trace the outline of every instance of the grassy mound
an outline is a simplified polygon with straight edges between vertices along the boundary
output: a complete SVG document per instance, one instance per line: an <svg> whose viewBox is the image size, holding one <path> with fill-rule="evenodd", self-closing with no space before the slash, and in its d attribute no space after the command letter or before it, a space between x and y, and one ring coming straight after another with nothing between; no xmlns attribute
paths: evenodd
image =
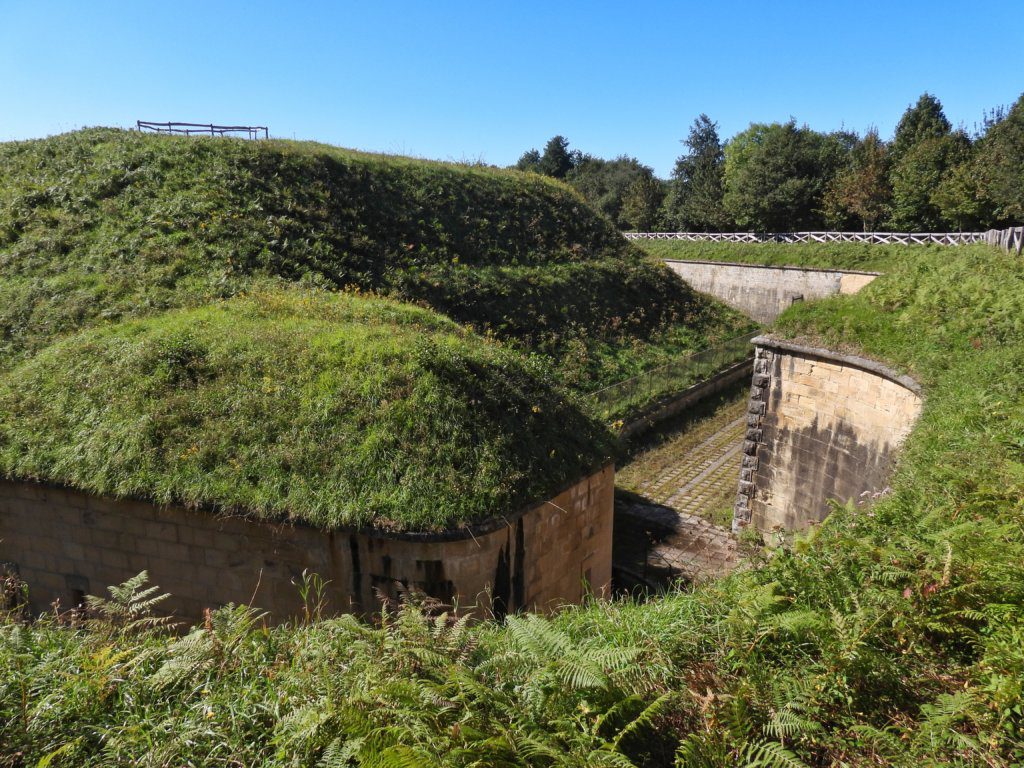
<svg viewBox="0 0 1024 768"><path fill-rule="evenodd" d="M48 619L28 626L0 621L0 739L13 765L34 764L54 753L68 765L194 764L203 766L357 764L698 766L799 765L1012 766L1024 762L1024 271L1019 259L985 247L916 250L920 258L897 265L857 295L794 306L778 321L785 334L850 347L911 370L926 387L926 407L906 446L889 491L869 508L839 508L820 527L746 572L646 603L615 602L568 610L552 620L513 617L504 625L463 626L426 616L411 607L371 628L348 618L263 630L246 611L224 609L186 637L125 625L127 590L78 631Z"/></svg>
<svg viewBox="0 0 1024 768"><path fill-rule="evenodd" d="M541 365L480 339L434 313L387 300L321 292L268 289L197 309L177 311L82 332L53 344L0 377L0 468L10 476L47 479L93 492L210 507L279 519L294 518L322 526L355 525L424 530L446 528L512 511L592 469L608 455L607 434L568 401Z"/></svg>
<svg viewBox="0 0 1024 768"><path fill-rule="evenodd" d="M321 145L281 141L253 142L155 136L109 129L90 129L41 140L0 144L0 354L7 359L82 326L203 303L243 292L254 279L270 276L337 289L351 286L429 305L478 330L549 356L568 383L586 390L627 377L666 358L742 332L743 319L691 292L683 282L635 249L568 187L536 175L357 153Z"/></svg>

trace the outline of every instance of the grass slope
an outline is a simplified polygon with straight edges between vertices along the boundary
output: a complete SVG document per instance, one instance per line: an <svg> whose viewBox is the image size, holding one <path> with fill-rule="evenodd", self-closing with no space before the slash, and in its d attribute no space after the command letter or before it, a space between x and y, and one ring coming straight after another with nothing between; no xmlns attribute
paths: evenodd
<svg viewBox="0 0 1024 768"><path fill-rule="evenodd" d="M346 617L265 631L240 609L223 610L184 638L127 624L124 594L84 628L68 629L49 619L27 626L12 619L0 626L0 743L9 765L31 764L56 752L52 765L402 765L873 766L1012 766L1024 761L1024 275L1020 260L986 247L918 251L920 258L897 265L859 294L793 307L778 322L787 335L854 347L912 371L926 387L927 402L887 492L869 508L839 509L813 533L772 554L760 567L649 603L602 603L566 611L553 620L514 617L506 624L465 628L409 608L371 628Z"/></svg>
<svg viewBox="0 0 1024 768"><path fill-rule="evenodd" d="M172 308L196 306L245 291L253 279L270 276L335 289L351 287L426 304L478 330L548 356L568 384L584 391L619 380L678 354L742 332L743 318L703 298L628 243L569 187L536 175L359 153L316 144L279 141L210 140L149 135L110 129L90 129L40 140L0 144L0 353L7 360L77 328Z"/></svg>
<svg viewBox="0 0 1024 768"><path fill-rule="evenodd" d="M948 247L933 245L877 245L857 243L803 244L690 242L664 240L640 240L634 242L651 256L660 259L698 260L746 263L760 265L809 267L861 271L885 271L896 264L918 260L931 261L936 255L947 251Z"/></svg>
<svg viewBox="0 0 1024 768"><path fill-rule="evenodd" d="M387 300L311 291L260 290L250 296L86 331L61 340L0 377L0 469L10 476L46 479L94 492L247 513L262 517L303 520L319 526L358 525L417 530L443 529L513 511L597 466L610 452L607 433L569 401L541 365L480 339L434 313Z"/></svg>

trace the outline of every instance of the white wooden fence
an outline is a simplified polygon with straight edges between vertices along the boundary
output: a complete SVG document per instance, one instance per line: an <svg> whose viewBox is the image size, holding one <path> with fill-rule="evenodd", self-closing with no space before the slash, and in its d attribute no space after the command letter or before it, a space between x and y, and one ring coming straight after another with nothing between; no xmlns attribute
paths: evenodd
<svg viewBox="0 0 1024 768"><path fill-rule="evenodd" d="M633 240L645 239L744 243L814 243L853 242L877 244L923 244L959 245L983 242L1001 247L1005 250L1021 253L1024 242L1024 226L983 232L907 233L893 232L810 232L762 233L738 232L734 233L702 232L625 232L624 237Z"/></svg>

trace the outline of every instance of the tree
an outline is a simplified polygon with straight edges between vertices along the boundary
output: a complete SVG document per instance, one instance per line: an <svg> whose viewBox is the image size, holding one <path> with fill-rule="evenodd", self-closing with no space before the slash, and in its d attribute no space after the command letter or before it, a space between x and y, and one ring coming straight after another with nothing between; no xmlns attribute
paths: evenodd
<svg viewBox="0 0 1024 768"><path fill-rule="evenodd" d="M621 217L627 228L637 231L651 231L654 227L661 206L665 195L663 184L651 175L638 178L629 188L623 200Z"/></svg>
<svg viewBox="0 0 1024 768"><path fill-rule="evenodd" d="M943 221L950 222L958 231L987 228L995 217L994 205L989 198L985 187L982 169L976 156L972 156L946 172L931 196L931 202L938 210Z"/></svg>
<svg viewBox="0 0 1024 768"><path fill-rule="evenodd" d="M564 179L573 168L577 165L581 158L580 153L568 151L569 143L565 137L558 135L551 138L547 143L539 161L538 169L540 173L559 179Z"/></svg>
<svg viewBox="0 0 1024 768"><path fill-rule="evenodd" d="M935 199L935 195L945 174L958 164L966 160L970 150L970 142L965 133L959 132L938 137L925 138L913 145L893 167L891 177L893 200L891 225L896 229L910 231L937 231L945 228L947 221Z"/></svg>
<svg viewBox="0 0 1024 768"><path fill-rule="evenodd" d="M755 124L729 141L725 148L725 185L724 206L740 227L761 231L780 231L815 228L824 225L823 198L829 182L845 161L846 136L820 134L805 127L797 127L794 119L784 124Z"/></svg>
<svg viewBox="0 0 1024 768"><path fill-rule="evenodd" d="M849 154L849 164L834 177L825 195L825 211L830 224L845 228L851 218L856 219L865 231L875 230L888 213L893 191L888 181L889 165L886 147L875 129L871 129L853 147Z"/></svg>
<svg viewBox="0 0 1024 768"><path fill-rule="evenodd" d="M728 227L731 220L723 204L725 189L725 159L724 150L717 131L717 125L703 112L694 122L688 137L684 142L690 151L677 159L673 173L669 196L666 202L666 217L672 227L687 231L720 231Z"/></svg>
<svg viewBox="0 0 1024 768"><path fill-rule="evenodd" d="M540 173L539 169L541 157L539 151L535 149L530 149L521 156L515 166L519 170Z"/></svg>
<svg viewBox="0 0 1024 768"><path fill-rule="evenodd" d="M980 138L977 157L979 177L983 186L984 194L993 207L993 215L998 223L1006 225L1024 225L1024 94L1022 94L1003 119L990 125L984 137Z"/></svg>
<svg viewBox="0 0 1024 768"><path fill-rule="evenodd" d="M580 161L568 175L565 180L584 196L587 202L605 215L620 228L628 229L631 224L622 218L623 201L630 189L639 179L654 179L653 170L636 159L624 155L612 160L606 160L587 155L583 155Z"/></svg>
<svg viewBox="0 0 1024 768"><path fill-rule="evenodd" d="M894 164L899 162L910 149L919 143L928 139L941 138L951 133L951 124L944 114L941 102L926 91L919 98L916 104L907 108L897 126L889 150L890 158Z"/></svg>

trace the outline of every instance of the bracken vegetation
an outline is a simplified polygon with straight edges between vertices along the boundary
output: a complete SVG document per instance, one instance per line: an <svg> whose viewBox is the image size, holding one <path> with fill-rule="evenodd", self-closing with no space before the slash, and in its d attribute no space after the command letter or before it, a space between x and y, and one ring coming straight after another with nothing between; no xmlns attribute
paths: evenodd
<svg viewBox="0 0 1024 768"><path fill-rule="evenodd" d="M911 371L926 388L927 402L888 491L869 505L836 509L824 524L727 579L645 603L601 601L551 618L512 617L504 624L465 625L414 601L368 626L348 617L318 620L314 603L308 623L264 629L253 610L228 606L182 636L144 623L146 605L157 597L139 579L92 606L91 617L23 623L14 614L0 626L0 736L4 765L287 766L729 766L1020 765L1024 758L1024 274L1018 258L981 246L920 250L918 259L898 259L861 294L793 307L780 320L781 333L837 347L854 348Z"/></svg>

